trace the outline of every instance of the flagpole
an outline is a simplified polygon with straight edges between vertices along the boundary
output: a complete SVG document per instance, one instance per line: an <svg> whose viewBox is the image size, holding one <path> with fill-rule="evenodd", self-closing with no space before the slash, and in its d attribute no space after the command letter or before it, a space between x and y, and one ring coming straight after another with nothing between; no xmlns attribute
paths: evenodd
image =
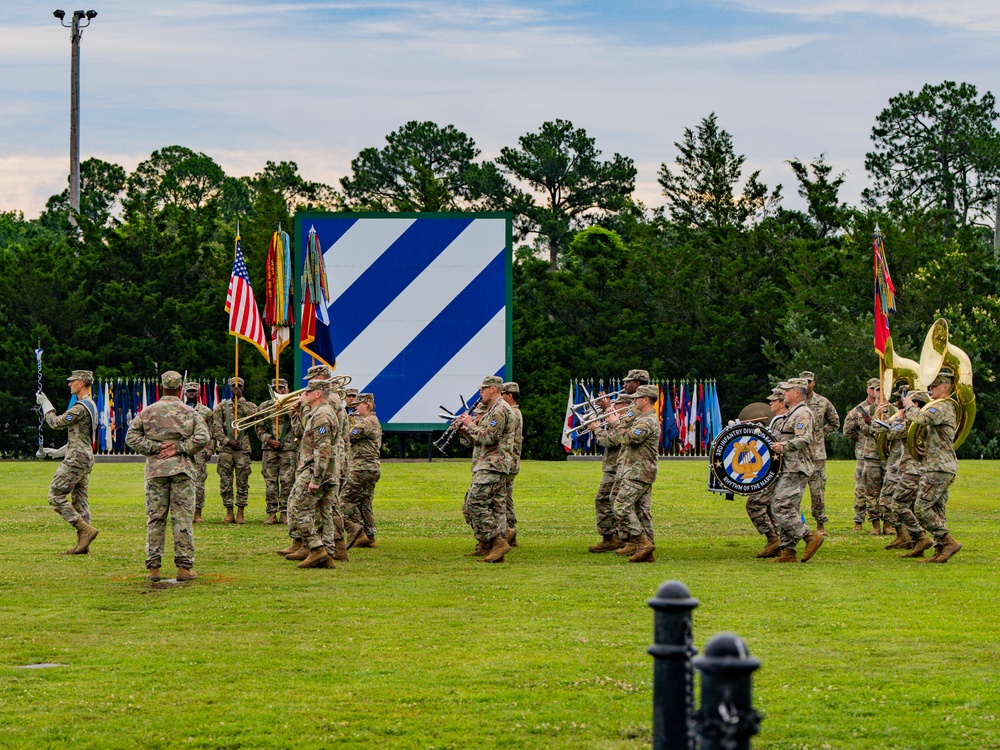
<svg viewBox="0 0 1000 750"><path fill-rule="evenodd" d="M239 337L234 335L235 343L235 382L237 388L239 383ZM234 248L234 265L237 257L237 251L236 247L239 243L240 237L240 225L238 220L237 225L237 232L236 245ZM234 395L233 399L234 411L234 424L238 417L238 400ZM234 426L234 439L238 436L239 429Z"/></svg>

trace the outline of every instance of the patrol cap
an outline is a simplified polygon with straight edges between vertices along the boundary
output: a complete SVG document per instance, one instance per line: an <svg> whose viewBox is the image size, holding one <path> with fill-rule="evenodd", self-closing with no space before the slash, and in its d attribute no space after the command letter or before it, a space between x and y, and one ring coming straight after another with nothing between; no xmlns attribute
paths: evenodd
<svg viewBox="0 0 1000 750"><path fill-rule="evenodd" d="M356 398L358 397L359 393L358 389L347 389L345 392L345 398L355 397Z"/></svg>
<svg viewBox="0 0 1000 750"><path fill-rule="evenodd" d="M316 379L323 378L327 379L331 377L331 373L328 367L324 365L316 365L308 368L306 375L307 379Z"/></svg>
<svg viewBox="0 0 1000 750"><path fill-rule="evenodd" d="M357 397L357 401L361 403L369 403L374 405L374 395L371 393L360 393Z"/></svg>
<svg viewBox="0 0 1000 750"><path fill-rule="evenodd" d="M503 380L498 376L492 375L485 376L479 388L491 387L502 388L503 384Z"/></svg>
<svg viewBox="0 0 1000 750"><path fill-rule="evenodd" d="M943 369L934 379L929 385L932 387L942 384L954 384L954 374Z"/></svg>
<svg viewBox="0 0 1000 750"><path fill-rule="evenodd" d="M880 382L878 378L869 378L866 385L866 388L873 388L880 389Z"/></svg>
<svg viewBox="0 0 1000 750"><path fill-rule="evenodd" d="M783 392L789 390L792 386L789 381L782 381L777 384L773 390L775 390Z"/></svg>
<svg viewBox="0 0 1000 750"><path fill-rule="evenodd" d="M808 381L805 379L800 377L798 378L792 378L787 381L788 388L799 388L808 389Z"/></svg>
<svg viewBox="0 0 1000 750"><path fill-rule="evenodd" d="M631 369L623 380L626 381L633 380L644 384L649 382L649 376L648 371L640 369Z"/></svg>
<svg viewBox="0 0 1000 750"><path fill-rule="evenodd" d="M185 391L196 391L200 390L200 384L198 381L194 381L188 380L184 387Z"/></svg>
<svg viewBox="0 0 1000 750"><path fill-rule="evenodd" d="M78 380L87 385L91 385L93 383L94 379L92 371L86 370L73 370L70 376L67 378L67 382Z"/></svg>
<svg viewBox="0 0 1000 750"><path fill-rule="evenodd" d="M805 379L809 381L815 381L815 373L808 371L801 372L799 377Z"/></svg>
<svg viewBox="0 0 1000 750"><path fill-rule="evenodd" d="M241 388L244 386L245 382L243 378L232 377L228 380L228 384L230 387L237 386Z"/></svg>
<svg viewBox="0 0 1000 750"><path fill-rule="evenodd" d="M306 391L321 391L325 393L330 393L330 385L328 382L321 380L311 380L305 388Z"/></svg>
<svg viewBox="0 0 1000 750"><path fill-rule="evenodd" d="M502 384L501 393L520 394L518 383L513 381L509 382L505 382Z"/></svg>
<svg viewBox="0 0 1000 750"><path fill-rule="evenodd" d="M283 387L287 388L288 386L287 380L283 378L277 378L275 381L275 387Z"/></svg>
<svg viewBox="0 0 1000 750"><path fill-rule="evenodd" d="M767 401L771 401L784 400L784 389L776 388L773 389L771 394L767 397Z"/></svg>
<svg viewBox="0 0 1000 750"><path fill-rule="evenodd" d="M164 389L177 390L181 388L183 384L183 376L179 373L175 371L167 371L161 374L161 384Z"/></svg>
<svg viewBox="0 0 1000 750"><path fill-rule="evenodd" d="M914 391L909 394L910 399L915 402L919 402L925 404L930 400L930 394L926 391Z"/></svg>
<svg viewBox="0 0 1000 750"><path fill-rule="evenodd" d="M655 401L659 399L659 389L657 386L649 384L639 385L633 396L634 398L645 397Z"/></svg>

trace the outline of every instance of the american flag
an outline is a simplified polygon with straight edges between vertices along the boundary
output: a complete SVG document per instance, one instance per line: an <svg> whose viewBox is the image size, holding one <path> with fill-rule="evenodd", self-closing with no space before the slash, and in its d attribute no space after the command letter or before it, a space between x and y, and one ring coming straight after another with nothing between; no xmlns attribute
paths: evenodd
<svg viewBox="0 0 1000 750"><path fill-rule="evenodd" d="M255 345L268 362L270 362L268 346L259 312L250 283L247 269L241 247L241 237L236 237L236 254L224 309L229 315L229 332L236 337L241 338Z"/></svg>

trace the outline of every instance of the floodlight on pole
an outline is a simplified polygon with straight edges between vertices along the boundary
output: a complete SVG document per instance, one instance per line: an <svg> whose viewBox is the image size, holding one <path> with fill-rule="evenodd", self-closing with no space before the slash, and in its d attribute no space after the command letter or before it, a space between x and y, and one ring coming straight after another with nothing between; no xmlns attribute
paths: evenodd
<svg viewBox="0 0 1000 750"><path fill-rule="evenodd" d="M93 10L79 10L73 11L71 23L65 21L66 12L62 10L55 10L52 15L59 20L62 26L72 29L71 36L71 112L70 135L70 221L75 226L80 204L80 160L79 137L79 82L80 40L82 36L82 29L87 27L98 14Z"/></svg>

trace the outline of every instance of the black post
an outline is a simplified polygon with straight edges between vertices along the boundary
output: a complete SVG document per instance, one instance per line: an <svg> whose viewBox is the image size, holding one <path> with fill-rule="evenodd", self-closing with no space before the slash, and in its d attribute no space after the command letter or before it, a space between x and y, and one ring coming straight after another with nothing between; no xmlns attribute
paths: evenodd
<svg viewBox="0 0 1000 750"><path fill-rule="evenodd" d="M432 462L433 458L433 433L428 431L427 436L427 458L428 462Z"/></svg>
<svg viewBox="0 0 1000 750"><path fill-rule="evenodd" d="M654 658L653 703L653 750L692 750L696 747L693 723L694 703L692 658L697 652L693 644L692 611L700 602L692 597L687 587L679 581L668 581L660 586L654 598L648 600L648 605L655 610L654 621L654 644L647 649Z"/></svg>
<svg viewBox="0 0 1000 750"><path fill-rule="evenodd" d="M399 459L405 459L406 455L405 451L406 449L406 433L400 432L399 435L400 442L399 445Z"/></svg>
<svg viewBox="0 0 1000 750"><path fill-rule="evenodd" d="M703 739L702 750L749 750L751 737L758 733L761 717L751 706L752 673L761 666L760 660L750 656L747 644L737 634L721 633L712 638L706 646L704 656L694 659L694 665L701 673L701 706L696 720L698 733Z"/></svg>

